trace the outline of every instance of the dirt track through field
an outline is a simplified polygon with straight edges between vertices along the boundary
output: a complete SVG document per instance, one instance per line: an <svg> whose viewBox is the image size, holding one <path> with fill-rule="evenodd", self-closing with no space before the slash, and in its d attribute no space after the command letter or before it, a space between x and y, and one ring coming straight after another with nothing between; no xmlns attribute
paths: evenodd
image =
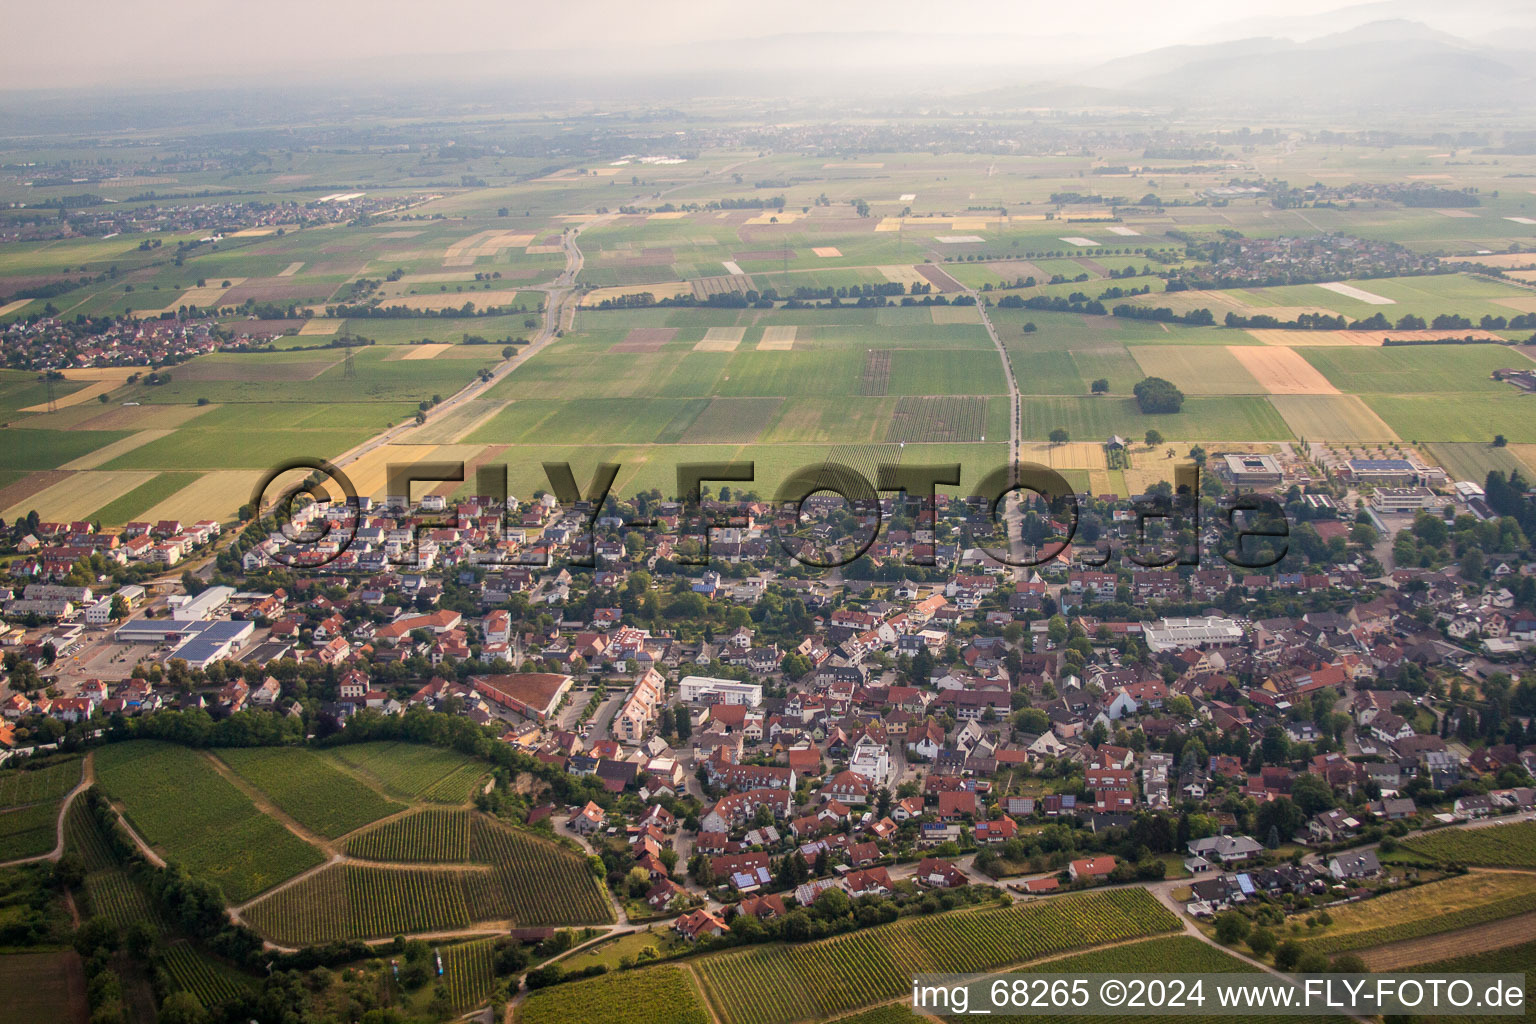
<svg viewBox="0 0 1536 1024"><path fill-rule="evenodd" d="M1536 940L1536 913L1529 913L1515 917L1494 921L1447 933L1402 941L1360 951L1368 969L1374 972L1390 972L1447 959L1499 949Z"/></svg>

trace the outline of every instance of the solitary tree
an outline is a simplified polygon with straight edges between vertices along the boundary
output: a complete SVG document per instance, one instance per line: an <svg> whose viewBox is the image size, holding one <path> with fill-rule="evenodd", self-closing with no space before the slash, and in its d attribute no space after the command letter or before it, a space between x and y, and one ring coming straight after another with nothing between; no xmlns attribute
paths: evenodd
<svg viewBox="0 0 1536 1024"><path fill-rule="evenodd" d="M1070 438L1069 432L1064 428L1059 427L1052 430L1048 436L1051 443L1056 444L1063 444L1068 442Z"/></svg>
<svg viewBox="0 0 1536 1024"><path fill-rule="evenodd" d="M1145 435L1145 441L1148 446L1156 446L1161 445L1164 441L1163 435L1155 429L1149 429Z"/></svg>

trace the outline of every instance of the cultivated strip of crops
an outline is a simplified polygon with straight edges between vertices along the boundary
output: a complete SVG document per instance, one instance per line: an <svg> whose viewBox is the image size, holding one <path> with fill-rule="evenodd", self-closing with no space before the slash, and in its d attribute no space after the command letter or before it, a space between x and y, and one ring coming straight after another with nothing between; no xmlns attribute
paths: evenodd
<svg viewBox="0 0 1536 1024"><path fill-rule="evenodd" d="M1474 873L1404 890L1330 910L1333 921L1326 933L1301 940L1308 949L1328 954L1359 949L1455 930L1536 910L1536 887L1528 875L1513 873Z"/></svg>
<svg viewBox="0 0 1536 1024"><path fill-rule="evenodd" d="M1536 822L1521 822L1472 829L1448 828L1404 841L1402 847L1412 852L1432 859L1472 865L1536 868Z"/></svg>
<svg viewBox="0 0 1536 1024"><path fill-rule="evenodd" d="M370 775L391 792L412 800L421 799L446 803L467 803L477 783L487 773L485 764L457 752L436 747L402 742L369 742L356 744L343 744L327 750L320 756L333 757Z"/></svg>
<svg viewBox="0 0 1536 1024"><path fill-rule="evenodd" d="M0 771L0 807L14 807L33 803L57 801L69 792L81 779L83 763L82 758L72 758L35 770L8 769Z"/></svg>
<svg viewBox="0 0 1536 1024"><path fill-rule="evenodd" d="M963 973L994 968L1068 950L1178 929L1177 919L1141 888L1131 888L1060 897L1034 904L984 908L904 920L803 945L769 944L700 958L695 963L718 1015L729 1024L782 1024L807 1018L821 1018L898 996L910 989L912 976L918 973Z"/></svg>
<svg viewBox="0 0 1536 1024"><path fill-rule="evenodd" d="M163 850L168 860L179 862L192 874L220 885L229 901L240 903L324 860L321 851L298 838L274 819L260 811L199 752L177 745L140 740L107 745L95 752L97 781L105 793L124 807L131 823L149 843Z"/></svg>
<svg viewBox="0 0 1536 1024"><path fill-rule="evenodd" d="M109 868L86 875L84 886L92 915L105 918L121 930L140 922L147 924L157 931L164 930L164 921L156 906L141 886L123 868Z"/></svg>
<svg viewBox="0 0 1536 1024"><path fill-rule="evenodd" d="M378 861L425 862L463 862L470 858L471 813L468 809L425 808L384 823L347 839L346 850L350 856Z"/></svg>
<svg viewBox="0 0 1536 1024"><path fill-rule="evenodd" d="M472 905L493 908L487 917L511 919L518 926L539 926L581 923L607 923L613 920L612 906L597 878L591 872L586 858L536 836L500 824L482 815L476 815L471 833L471 861L493 866L492 885L479 878L471 880L475 887Z"/></svg>
<svg viewBox="0 0 1536 1024"><path fill-rule="evenodd" d="M444 971L440 981L447 990L450 1006L456 1011L463 1011L479 1005L487 998L495 982L493 966L494 939L485 939L439 948Z"/></svg>
<svg viewBox="0 0 1536 1024"><path fill-rule="evenodd" d="M253 986L251 980L234 970L211 960L184 941L177 941L168 946L164 952L163 965L175 990L190 992L205 1009L214 1007L226 1000L248 993Z"/></svg>
<svg viewBox="0 0 1536 1024"><path fill-rule="evenodd" d="M710 1024L710 1018L683 968L667 965L643 970L613 973L535 991L517 1009L516 1024L578 1024L582 1022L601 1022L605 1024Z"/></svg>
<svg viewBox="0 0 1536 1024"><path fill-rule="evenodd" d="M311 831L327 838L336 838L403 809L404 805L391 801L357 779L337 769L331 761L304 748L262 747L222 749L218 756L243 778L262 791L282 810Z"/></svg>
<svg viewBox="0 0 1536 1024"><path fill-rule="evenodd" d="M395 934L463 929L472 921L465 895L464 870L382 868L349 863L331 866L247 908L246 916L253 925L279 943L297 945L324 943L339 939L391 937Z"/></svg>

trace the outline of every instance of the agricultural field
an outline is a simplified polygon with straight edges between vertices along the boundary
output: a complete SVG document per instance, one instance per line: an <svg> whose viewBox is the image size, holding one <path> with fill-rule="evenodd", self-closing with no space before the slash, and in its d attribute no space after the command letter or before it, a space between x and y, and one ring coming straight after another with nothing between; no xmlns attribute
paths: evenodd
<svg viewBox="0 0 1536 1024"><path fill-rule="evenodd" d="M982 908L918 918L904 918L895 923L802 945L766 945L705 957L695 964L712 1006L726 1024L778 1024L813 1017L821 1019L908 992L914 972L963 973L1002 967L1058 952L1176 929L1176 919L1142 889L1123 889L1088 895L1060 897L1040 904Z"/></svg>
<svg viewBox="0 0 1536 1024"><path fill-rule="evenodd" d="M385 938L402 933L467 929L471 923L463 869L395 869L347 863L330 866L248 907L244 913L254 927L277 942L297 946L347 939Z"/></svg>
<svg viewBox="0 0 1536 1024"><path fill-rule="evenodd" d="M369 860L401 862L462 862L470 858L471 811L464 809L423 808L352 836L346 842L346 852L353 857Z"/></svg>
<svg viewBox="0 0 1536 1024"><path fill-rule="evenodd" d="M168 945L163 954L163 967L174 990L189 992L203 1008L210 1009L227 1000L252 993L256 986L255 979L216 961L196 949L185 941L175 941Z"/></svg>
<svg viewBox="0 0 1536 1024"><path fill-rule="evenodd" d="M1444 829L1404 841L1401 846L1412 853L1434 860L1480 866L1536 869L1536 822L1520 822L1473 829Z"/></svg>
<svg viewBox="0 0 1536 1024"><path fill-rule="evenodd" d="M487 772L482 762L443 748L400 742L369 742L336 746L317 753L321 759L334 759L377 782L390 792L404 799L450 804L468 804Z"/></svg>
<svg viewBox="0 0 1536 1024"><path fill-rule="evenodd" d="M711 1019L686 968L670 965L647 969L607 974L532 992L515 1010L515 1024L571 1024L575 1022L599 1021L612 1024L710 1024Z"/></svg>
<svg viewBox="0 0 1536 1024"><path fill-rule="evenodd" d="M444 973L437 983L445 986L451 1008L460 1012L472 1009L485 1001L495 984L493 961L496 939L482 939L439 948Z"/></svg>
<svg viewBox="0 0 1536 1024"><path fill-rule="evenodd" d="M1327 954L1362 949L1464 928L1536 910L1536 891L1527 875L1512 873L1474 873L1395 892L1330 911L1333 921L1321 935L1300 940L1307 949Z"/></svg>
<svg viewBox="0 0 1536 1024"><path fill-rule="evenodd" d="M94 753L98 785L124 812L129 822L148 843L162 851L167 860L179 862L191 874L219 885L230 902L239 903L324 860L322 852L297 837L274 819L258 811L245 794L219 774L205 755L185 747L153 741L138 740L107 745Z"/></svg>
<svg viewBox="0 0 1536 1024"><path fill-rule="evenodd" d="M223 749L217 754L235 773L268 796L283 811L311 831L325 838L336 838L404 809L404 805L385 798L375 790L340 770L322 756L306 749L266 747Z"/></svg>
<svg viewBox="0 0 1536 1024"><path fill-rule="evenodd" d="M85 1024L90 1018L86 997L84 972L79 956L72 951L36 953L16 953L0 955L0 991L5 993L6 1019L17 1024Z"/></svg>
<svg viewBox="0 0 1536 1024"><path fill-rule="evenodd" d="M352 838L348 844L348 856L365 858L332 865L251 905L246 912L253 926L282 944L309 944L348 938L383 938L399 933L469 929L485 922L510 922L513 927L611 922L611 905L583 857L539 837L499 824L476 812L427 809L386 823ZM466 850L450 862L447 854ZM384 861L420 863L411 866Z"/></svg>
<svg viewBox="0 0 1536 1024"><path fill-rule="evenodd" d="M1516 1019L1530 1020L1533 1014L1532 1001L1536 996L1536 942L1526 942L1521 944L1444 959L1416 966L1413 972L1425 974L1496 973L1523 973L1526 977L1525 1000L1526 1011L1523 1017L1459 1015L1453 1016L1425 1016L1415 1018L1433 1024L1495 1024Z"/></svg>
<svg viewBox="0 0 1536 1024"><path fill-rule="evenodd" d="M53 851L57 841L57 823L64 796L80 782L83 762L80 758L66 758L34 770L13 769L0 772L0 861L39 856Z"/></svg>

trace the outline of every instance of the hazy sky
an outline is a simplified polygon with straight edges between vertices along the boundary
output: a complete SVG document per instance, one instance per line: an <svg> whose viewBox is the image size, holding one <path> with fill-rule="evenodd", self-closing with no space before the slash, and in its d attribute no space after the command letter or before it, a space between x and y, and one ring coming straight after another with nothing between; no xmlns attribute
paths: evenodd
<svg viewBox="0 0 1536 1024"><path fill-rule="evenodd" d="M576 0L534 4L523 0L464 0L444 5L396 0L84 0L54 0L48 3L10 3L5 18L10 47L0 67L0 88L46 88L107 83L156 84L212 74L269 76L278 69L298 65L314 68L353 58L537 49L629 48L802 32L1003 32L1099 40L1121 53L1184 41L1207 41L1212 28L1253 17L1308 15L1351 5L1343 0L1176 0L1150 6L1142 0L939 0L781 0L768 4L726 0Z"/></svg>

